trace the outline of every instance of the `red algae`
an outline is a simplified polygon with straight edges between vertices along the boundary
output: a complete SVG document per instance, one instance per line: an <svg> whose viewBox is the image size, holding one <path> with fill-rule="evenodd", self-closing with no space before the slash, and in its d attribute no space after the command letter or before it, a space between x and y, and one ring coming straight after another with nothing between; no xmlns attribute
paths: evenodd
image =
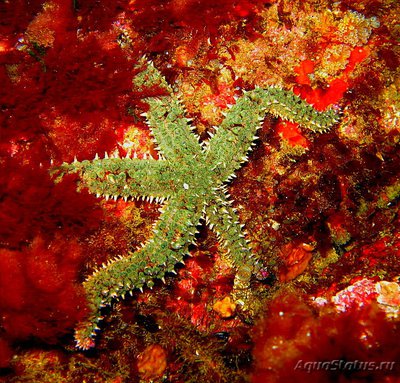
<svg viewBox="0 0 400 383"><path fill-rule="evenodd" d="M289 146L296 147L300 147L306 149L309 147L308 141L302 134L297 124L289 122L280 122L277 127L277 131L283 140L287 142Z"/></svg>
<svg viewBox="0 0 400 383"><path fill-rule="evenodd" d="M13 353L13 352L10 346L5 339L0 339L0 368L5 368L9 366Z"/></svg>
<svg viewBox="0 0 400 383"><path fill-rule="evenodd" d="M3 245L13 248L18 248L22 245L31 242L36 235L42 235L46 236L57 231L67 235L88 233L97 228L103 212L94 204L94 198L86 193L77 194L72 177L59 184L54 184L46 170L36 165L21 165L14 159L9 159L0 164L4 178L1 179L2 191L1 211L0 216L3 223L0 229L0 241Z"/></svg>
<svg viewBox="0 0 400 383"><path fill-rule="evenodd" d="M317 313L300 298L288 292L285 296L279 296L270 303L266 318L259 323L253 336L254 342L255 370L252 376L252 382L289 382L295 380L299 382L352 381L395 382L399 369L398 363L399 351L395 341L399 331L399 323L386 321L385 314L372 304L365 307L349 310L342 314L334 314L329 306Z"/></svg>
<svg viewBox="0 0 400 383"><path fill-rule="evenodd" d="M282 260L282 265L279 269L279 280L282 282L287 282L295 278L304 272L308 265L312 257L312 247L309 247L309 245L302 243L289 243L284 246L281 250L279 256Z"/></svg>
<svg viewBox="0 0 400 383"><path fill-rule="evenodd" d="M207 329L212 324L216 332L221 331L225 331L238 325L238 320L228 321L210 317L208 313L213 307L217 301L222 301L231 290L232 288L233 277L231 268L223 260L217 259L216 264L204 254L196 254L196 258L187 260L185 268L179 271L179 275L180 279L176 285L172 296L167 298L166 307L170 311L175 312L191 321L198 328ZM226 318L231 318L231 314Z"/></svg>
<svg viewBox="0 0 400 383"><path fill-rule="evenodd" d="M81 246L73 242L67 242L59 236L49 243L37 236L33 241L31 246L21 251L0 250L0 262L2 272L0 278L1 309L2 313L1 325L3 330L3 342L13 342L20 340L34 339L53 344L70 331L74 324L85 315L85 299L82 288L77 282L77 277L83 259Z"/></svg>
<svg viewBox="0 0 400 383"><path fill-rule="evenodd" d="M138 371L142 379L146 381L152 381L162 376L167 366L167 361L166 363L167 356L165 350L159 345L155 344L148 347L139 355L137 363L138 367Z"/></svg>
<svg viewBox="0 0 400 383"><path fill-rule="evenodd" d="M170 0L161 3L156 0L147 1L139 0L132 3L130 10L134 13L133 19L140 23L139 27L141 31L149 33L159 29L168 36L172 34L173 30L172 26L183 28L188 30L188 32L195 31L198 39L200 36L215 38L218 32L218 27L233 20L238 20L245 18L254 17L262 7L271 2L267 1L255 1L239 0L235 1L227 0L222 0L217 2L210 0L201 1L191 0ZM159 36L157 41L162 41ZM168 45L172 42L167 42Z"/></svg>

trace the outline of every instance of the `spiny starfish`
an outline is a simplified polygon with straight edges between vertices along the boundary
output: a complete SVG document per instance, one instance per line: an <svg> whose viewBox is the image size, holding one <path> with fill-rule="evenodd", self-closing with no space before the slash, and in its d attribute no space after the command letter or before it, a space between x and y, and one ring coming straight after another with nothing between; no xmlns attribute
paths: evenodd
<svg viewBox="0 0 400 383"><path fill-rule="evenodd" d="M62 173L80 172L83 186L93 193L106 198L133 198L146 197L149 201L166 202L161 209L161 216L154 226L153 235L141 249L111 261L88 277L84 284L90 311L88 318L78 325L75 335L78 348L87 349L94 346L94 337L100 317L100 308L111 303L114 298L123 298L134 289L141 289L146 285L152 288L154 279L164 279L166 272L173 272L176 264L183 261L184 256L189 253L189 245L195 241L196 227L203 217L209 226L218 236L219 242L226 251L227 257L238 270L234 285L234 292L248 288L250 277L259 267L250 250L236 212L227 193L225 185L247 159L246 155L257 138L255 134L267 112L299 124L315 132L323 132L339 120L334 111L320 112L289 91L273 87L266 89L257 88L244 93L228 111L222 123L208 142L200 144L177 97L158 70L150 63L141 61L142 70L133 80L134 86L140 90L156 87L163 92L162 96L144 98L149 108L145 114L160 155L160 160L116 157L100 159L96 156L93 160L63 164L58 170Z"/></svg>

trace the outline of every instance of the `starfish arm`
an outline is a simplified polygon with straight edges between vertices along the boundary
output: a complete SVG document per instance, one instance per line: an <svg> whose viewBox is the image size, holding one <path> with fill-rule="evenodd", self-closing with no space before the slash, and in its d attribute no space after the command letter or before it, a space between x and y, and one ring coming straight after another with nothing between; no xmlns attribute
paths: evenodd
<svg viewBox="0 0 400 383"><path fill-rule="evenodd" d="M136 288L141 289L146 285L151 288L154 284L153 279L163 279L166 272L174 272L174 266L179 262L183 262L183 258L188 252L189 245L193 242L196 232L196 226L199 222L202 215L202 205L189 204L185 198L179 200L174 198L168 201L159 220L154 228L153 237L139 250L124 257L119 257L105 264L87 279L84 286L90 312L87 318L77 326L75 337L78 348L87 349L94 346L94 338L98 323L101 318L100 313L101 307L111 304L112 300L122 298Z"/></svg>
<svg viewBox="0 0 400 383"><path fill-rule="evenodd" d="M157 87L166 93L158 97L144 98L150 109L144 114L147 118L148 122L157 145L160 152L164 157L172 161L178 161L186 163L191 163L194 157L202 156L203 154L197 136L193 133L187 119L184 117L185 111L170 87L161 74L151 63L145 63L144 70L134 77L133 84L140 90Z"/></svg>
<svg viewBox="0 0 400 383"><path fill-rule="evenodd" d="M121 197L126 198L131 197L136 198L141 196L150 198L163 199L170 196L174 187L174 173L168 161L150 159L106 158L104 159L95 159L92 161L85 160L81 162L76 161L70 164L65 163L56 170L61 176L67 173L80 173L81 186L88 188L91 193L108 198L116 198Z"/></svg>
<svg viewBox="0 0 400 383"><path fill-rule="evenodd" d="M329 109L325 111L318 111L311 105L291 91L275 87L271 87L267 89L257 88L252 91L248 92L250 99L262 104L267 112L283 119L298 123L299 125L316 133L324 133L339 121L339 116L334 109Z"/></svg>
<svg viewBox="0 0 400 383"><path fill-rule="evenodd" d="M257 261L253 257L244 233L242 229L244 225L240 225L236 210L232 207L230 202L221 189L221 191L215 193L214 199L206 208L206 219L210 227L217 234L220 244L224 247L227 252L227 256L232 262L237 271L234 283L234 290L243 289L247 289L252 275L258 267Z"/></svg>
<svg viewBox="0 0 400 383"><path fill-rule="evenodd" d="M255 134L267 112L287 120L297 122L302 126L316 132L322 132L328 129L338 121L338 115L332 110L321 112L315 110L312 106L290 91L272 87L267 89L258 88L245 93L227 113L225 119L209 142L206 152L207 161L214 165L216 179L220 181L226 181L247 159L246 155L256 138Z"/></svg>

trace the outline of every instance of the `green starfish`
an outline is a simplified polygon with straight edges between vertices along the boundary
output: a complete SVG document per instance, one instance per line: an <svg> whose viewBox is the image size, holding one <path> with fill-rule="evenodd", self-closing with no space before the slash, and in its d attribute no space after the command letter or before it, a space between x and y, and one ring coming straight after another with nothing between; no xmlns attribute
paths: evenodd
<svg viewBox="0 0 400 383"><path fill-rule="evenodd" d="M263 89L259 88L244 93L228 111L224 120L208 143L200 144L184 114L184 109L159 71L151 64L141 62L142 71L133 79L134 86L139 90L159 88L163 96L144 98L149 108L146 116L162 159L110 158L99 159L97 155L93 160L63 164L59 169L62 173L80 172L82 185L98 196L126 199L144 197L151 201L167 201L161 210L161 215L153 230L153 235L141 249L111 261L88 277L84 284L91 313L87 319L78 325L75 335L78 348L87 349L94 346L94 337L100 317L100 308L111 303L114 298L122 298L134 289L141 289L146 285L152 288L154 279L163 279L167 272L174 272L174 268L189 251L189 245L195 241L196 229L202 218L219 237L219 242L226 251L226 256L238 270L233 287L237 300L242 304L240 291L248 288L250 277L259 267L250 250L236 212L226 191L226 184L247 159L246 155L257 138L255 134L267 112L298 123L315 132L323 132L339 120L333 110L321 113L292 93L278 88Z"/></svg>

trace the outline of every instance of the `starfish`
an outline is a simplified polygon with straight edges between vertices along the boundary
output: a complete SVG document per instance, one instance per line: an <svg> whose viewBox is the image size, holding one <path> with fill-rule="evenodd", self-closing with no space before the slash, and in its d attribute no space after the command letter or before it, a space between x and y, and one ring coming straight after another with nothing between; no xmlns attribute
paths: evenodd
<svg viewBox="0 0 400 383"><path fill-rule="evenodd" d="M76 172L80 174L81 185L99 197L112 198L145 198L150 201L164 202L160 210L162 214L154 226L153 235L139 250L109 261L87 278L84 283L90 314L76 329L75 336L78 348L87 349L94 346L94 339L101 316L100 308L111 304L113 300L123 298L134 290L153 286L155 278L164 280L165 273L175 273L174 268L177 263L183 263L183 257L189 253L189 245L195 242L197 227L203 219L217 235L227 257L237 270L234 285L234 292L248 288L251 275L260 267L256 259L254 259L237 213L227 192L226 185L247 159L247 154L257 138L256 133L267 112L299 124L315 132L324 132L339 120L334 110L319 112L290 91L273 87L266 89L258 88L245 92L227 112L223 121L209 141L201 143L191 127L178 98L161 74L153 65L142 60L140 64L141 70L133 79L134 86L140 91L151 88L161 89L162 95L143 98L148 105L148 111L144 113L160 155L160 159L121 158L114 156L100 159L98 155L91 161L65 163L57 169L62 174ZM243 303L238 293L239 304Z"/></svg>

